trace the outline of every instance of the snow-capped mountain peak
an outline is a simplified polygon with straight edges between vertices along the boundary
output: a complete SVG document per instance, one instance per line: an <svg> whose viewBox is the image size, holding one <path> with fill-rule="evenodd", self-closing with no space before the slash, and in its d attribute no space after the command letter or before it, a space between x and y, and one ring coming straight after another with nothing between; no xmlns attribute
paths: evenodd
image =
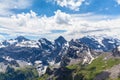
<svg viewBox="0 0 120 80"><path fill-rule="evenodd" d="M29 41L30 40L22 36L18 36L18 37L14 39L17 40L19 42L25 41Z"/></svg>
<svg viewBox="0 0 120 80"><path fill-rule="evenodd" d="M59 45L57 46L62 46L63 44L67 42L65 38L63 36L59 36L56 40L55 38L55 44Z"/></svg>

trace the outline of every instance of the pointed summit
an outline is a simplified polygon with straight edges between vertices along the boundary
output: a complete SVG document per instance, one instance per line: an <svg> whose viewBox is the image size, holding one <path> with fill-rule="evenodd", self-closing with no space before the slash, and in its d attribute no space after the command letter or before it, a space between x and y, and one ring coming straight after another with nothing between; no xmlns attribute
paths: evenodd
<svg viewBox="0 0 120 80"><path fill-rule="evenodd" d="M56 44L61 45L67 42L65 38L63 36L59 36L55 41Z"/></svg>
<svg viewBox="0 0 120 80"><path fill-rule="evenodd" d="M22 36L18 36L18 37L14 39L19 41L17 42L28 41L30 40Z"/></svg>

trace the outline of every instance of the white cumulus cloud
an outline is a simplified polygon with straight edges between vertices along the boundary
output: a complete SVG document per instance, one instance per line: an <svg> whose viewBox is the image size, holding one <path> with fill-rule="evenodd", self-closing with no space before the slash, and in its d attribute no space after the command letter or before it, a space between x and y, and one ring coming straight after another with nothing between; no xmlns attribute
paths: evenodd
<svg viewBox="0 0 120 80"><path fill-rule="evenodd" d="M31 6L31 4L32 0L0 0L0 15L8 15L12 14L12 11L10 10L15 9L24 9Z"/></svg>
<svg viewBox="0 0 120 80"><path fill-rule="evenodd" d="M120 4L120 0L116 0L118 4Z"/></svg>
<svg viewBox="0 0 120 80"><path fill-rule="evenodd" d="M61 24L69 24L70 20L70 15L62 12L59 10L55 12L55 16L54 17L56 21L56 23Z"/></svg>
<svg viewBox="0 0 120 80"><path fill-rule="evenodd" d="M79 7L83 4L81 3L85 0L54 0L56 3L62 7L66 7L72 10L79 11Z"/></svg>

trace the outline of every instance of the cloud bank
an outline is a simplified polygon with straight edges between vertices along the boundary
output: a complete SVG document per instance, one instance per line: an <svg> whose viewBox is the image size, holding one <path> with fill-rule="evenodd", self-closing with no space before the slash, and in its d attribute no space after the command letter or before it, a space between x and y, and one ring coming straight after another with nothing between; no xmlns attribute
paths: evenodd
<svg viewBox="0 0 120 80"><path fill-rule="evenodd" d="M104 16L94 16L94 14L68 14L64 12L60 11L62 10L59 10L55 11L55 13L56 14L50 17L44 16L37 16L37 14L35 12L31 11L28 13L17 14L10 17L0 17L0 33L2 37L2 33L3 34L11 36L16 36L20 35L27 36L35 36L39 38L42 37L46 37L50 39L53 39L61 35L65 37L66 39L70 40L72 38L79 38L83 36L90 35L101 35L116 36L118 37L120 34L120 19L119 17L111 19L109 19Z"/></svg>

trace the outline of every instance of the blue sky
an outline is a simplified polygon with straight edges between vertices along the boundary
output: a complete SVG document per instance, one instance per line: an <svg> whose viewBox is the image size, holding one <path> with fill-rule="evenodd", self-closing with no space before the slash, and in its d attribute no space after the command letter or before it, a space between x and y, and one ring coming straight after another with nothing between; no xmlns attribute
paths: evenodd
<svg viewBox="0 0 120 80"><path fill-rule="evenodd" d="M53 39L61 35L66 37L67 39L76 38L77 38L88 35L103 35L103 34L112 36L116 36L120 34L119 32L120 28L119 29L120 22L119 24L120 18L120 0L0 0L0 39L2 40L7 39L14 38L17 36L22 35L32 39L38 39L42 37L48 38L52 40Z"/></svg>
<svg viewBox="0 0 120 80"><path fill-rule="evenodd" d="M116 1L118 0L83 0L85 1L81 0L70 0L74 2L75 1L81 2L82 3L78 6L76 7L80 9L79 10L71 9L68 4L68 6L63 5L65 6L61 6L60 3L57 3L57 0L35 0L31 0L32 2L31 1L30 6L23 9L16 8L18 9L13 8L12 11L17 14L20 13L24 12L26 13L30 11L31 10L35 12L39 15L53 16L55 11L58 10L62 10L60 11L65 12L71 14L77 14L92 13L106 15L119 15L120 13L120 4ZM72 3L70 3L72 7L76 5L77 4L72 5ZM59 1L68 1L66 0L58 0Z"/></svg>

